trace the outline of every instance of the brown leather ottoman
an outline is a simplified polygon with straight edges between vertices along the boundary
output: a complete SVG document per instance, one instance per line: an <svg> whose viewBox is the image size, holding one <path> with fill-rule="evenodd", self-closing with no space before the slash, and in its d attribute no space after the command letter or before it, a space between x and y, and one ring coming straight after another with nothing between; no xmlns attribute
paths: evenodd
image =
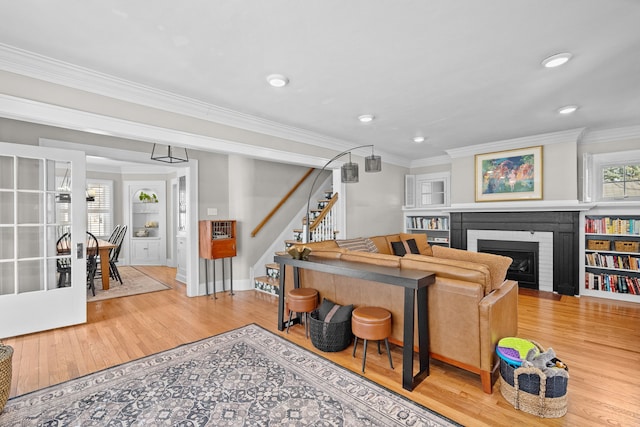
<svg viewBox="0 0 640 427"><path fill-rule="evenodd" d="M318 302L318 291L310 288L295 288L287 292L286 302L289 310L289 321L287 327L287 333L289 332L289 328L293 312L300 313L304 313L305 337L308 338L308 314L317 308Z"/></svg>
<svg viewBox="0 0 640 427"><path fill-rule="evenodd" d="M392 359L390 353L388 339L391 333L391 313L386 309L379 307L357 307L352 314L352 331L355 337L354 348L352 357L355 357L358 342L358 338L364 339L364 348L362 368L362 372L365 373L366 353L368 340L378 340L378 353L381 354L380 347L380 340L384 340L391 369L393 369Z"/></svg>

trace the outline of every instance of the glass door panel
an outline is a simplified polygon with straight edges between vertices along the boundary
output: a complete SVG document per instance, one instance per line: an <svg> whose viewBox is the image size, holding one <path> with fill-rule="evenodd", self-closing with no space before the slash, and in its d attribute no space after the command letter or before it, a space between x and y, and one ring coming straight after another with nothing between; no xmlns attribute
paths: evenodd
<svg viewBox="0 0 640 427"><path fill-rule="evenodd" d="M0 143L0 338L80 323L86 321L85 236L84 212L86 205L84 198L84 153L72 151L14 144ZM68 237L61 247L59 240L66 232ZM73 218L79 218L74 225Z"/></svg>

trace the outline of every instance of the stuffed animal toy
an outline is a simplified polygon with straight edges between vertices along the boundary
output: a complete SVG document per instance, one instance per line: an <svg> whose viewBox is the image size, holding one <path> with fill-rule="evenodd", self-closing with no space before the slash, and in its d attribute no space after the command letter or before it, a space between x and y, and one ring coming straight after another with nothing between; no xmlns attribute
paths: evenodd
<svg viewBox="0 0 640 427"><path fill-rule="evenodd" d="M553 349L549 348L544 352L540 352L535 349L530 349L522 363L522 367L534 367L539 369L548 377L563 376L568 378L567 366L557 358Z"/></svg>

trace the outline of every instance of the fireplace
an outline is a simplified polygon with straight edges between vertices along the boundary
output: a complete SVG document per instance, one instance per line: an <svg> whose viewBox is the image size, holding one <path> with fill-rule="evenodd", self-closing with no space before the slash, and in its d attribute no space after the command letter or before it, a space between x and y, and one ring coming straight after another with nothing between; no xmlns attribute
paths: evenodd
<svg viewBox="0 0 640 427"><path fill-rule="evenodd" d="M509 267L507 273L507 279L518 281L520 287L535 289L539 289L538 278L538 260L539 242L524 242L497 240L487 240L479 239L477 242L477 251L495 254L510 257L513 261Z"/></svg>
<svg viewBox="0 0 640 427"><path fill-rule="evenodd" d="M580 253L579 244L579 214L577 209L573 211L560 211L488 212L478 211L450 212L450 241L451 247L473 251L477 251L477 240L496 240L522 242L538 242L538 255L537 288L541 291L556 292L567 295L574 295L578 293L579 270L578 266Z"/></svg>

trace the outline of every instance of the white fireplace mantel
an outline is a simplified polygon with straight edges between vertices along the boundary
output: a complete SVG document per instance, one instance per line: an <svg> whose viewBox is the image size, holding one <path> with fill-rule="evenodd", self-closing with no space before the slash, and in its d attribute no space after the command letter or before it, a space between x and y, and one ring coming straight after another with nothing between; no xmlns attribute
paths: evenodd
<svg viewBox="0 0 640 427"><path fill-rule="evenodd" d="M451 206L443 209L446 212L505 212L548 211L588 211L596 205L592 203L582 203L577 200L551 200L549 201L543 200L540 201L495 202L451 204Z"/></svg>

